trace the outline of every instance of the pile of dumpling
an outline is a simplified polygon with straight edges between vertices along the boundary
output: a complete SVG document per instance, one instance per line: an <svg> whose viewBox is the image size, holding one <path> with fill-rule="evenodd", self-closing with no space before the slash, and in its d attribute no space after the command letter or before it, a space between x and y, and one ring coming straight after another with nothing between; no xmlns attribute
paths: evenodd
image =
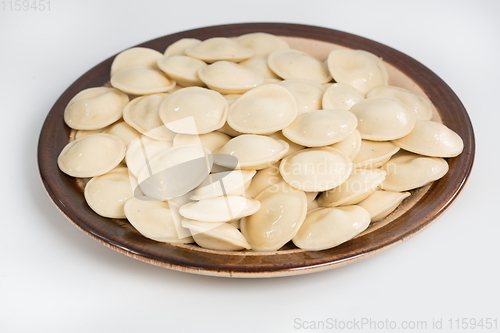
<svg viewBox="0 0 500 333"><path fill-rule="evenodd" d="M300 249L319 250L331 248L351 239L365 230L371 222L385 218L415 189L443 177L448 170L447 158L456 156L463 151L463 142L456 133L441 123L432 120L433 106L426 97L389 84L387 70L382 59L364 50L333 49L326 59L317 59L305 51L291 48L285 38L257 31L234 38L217 37L203 40L184 38L168 46L163 54L153 49L135 47L118 54L112 63L109 86L89 88L75 95L65 109L64 120L74 131L74 138L61 152L58 159L59 168L66 174L85 180L84 196L89 206L99 215L110 218L126 219L145 237L161 242L180 243L195 243L204 248L216 250L237 250L276 251L291 242Z"/></svg>

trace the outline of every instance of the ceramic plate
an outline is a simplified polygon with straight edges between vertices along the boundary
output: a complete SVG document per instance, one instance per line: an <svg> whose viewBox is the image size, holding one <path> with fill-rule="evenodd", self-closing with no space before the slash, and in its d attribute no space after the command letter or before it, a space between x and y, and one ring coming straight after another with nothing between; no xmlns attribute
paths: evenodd
<svg viewBox="0 0 500 333"><path fill-rule="evenodd" d="M403 241L423 230L440 216L452 203L462 189L471 171L475 149L473 129L466 111L458 98L446 83L419 62L396 50L377 42L344 32L320 27L279 23L244 23L206 27L172 34L137 45L163 51L172 43L182 38L196 38L202 40L212 37L233 37L252 32L267 32L286 38L291 47L304 50L321 59L325 59L330 50L337 48L363 49L382 57L389 69L391 83L427 95L437 108L434 116L461 136L465 145L463 153L457 157L448 159L450 170L445 177L417 191L386 219L374 224L360 236L337 247L321 251L303 251L290 246L277 252L263 253L246 251L230 252L207 250L194 245L177 245L155 242L140 235L127 221L103 218L94 213L85 202L82 189L74 178L67 176L59 170L56 161L61 150L69 142L70 130L63 121L63 112L70 99L81 90L106 84L109 80L110 69L114 56L110 57L81 76L61 95L48 114L41 131L38 149L38 159L41 178L48 194L59 209L74 225L96 240L121 253L149 263L176 270L206 275L233 277L269 277L295 275L330 269L366 258Z"/></svg>

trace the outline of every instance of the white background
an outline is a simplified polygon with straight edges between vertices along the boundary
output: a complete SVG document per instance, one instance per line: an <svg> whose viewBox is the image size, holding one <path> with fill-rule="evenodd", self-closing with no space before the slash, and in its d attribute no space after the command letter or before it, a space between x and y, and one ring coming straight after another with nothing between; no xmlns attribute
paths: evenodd
<svg viewBox="0 0 500 333"><path fill-rule="evenodd" d="M499 255L499 144L500 2L495 0L451 1L349 1L323 0L293 1L254 0L250 1L73 1L51 0L49 12L18 12L0 7L0 111L2 122L1 172L4 188L1 193L0 270L0 332L281 332L324 331L306 328L318 320L327 323L368 319L376 321L426 321L428 329L419 331L431 332L432 323L443 319L441 332L450 332L448 318L496 318L500 330ZM143 263L109 249L79 231L59 213L46 194L39 179L36 158L38 135L47 113L60 94L83 73L104 59L128 47L163 35L204 26L240 22L285 22L316 25L344 31L372 39L404 52L427 66L448 83L465 105L475 127L477 151L473 172L466 187L450 209L425 231L397 246L373 257L338 269L295 277L251 280L207 277L178 272Z"/></svg>

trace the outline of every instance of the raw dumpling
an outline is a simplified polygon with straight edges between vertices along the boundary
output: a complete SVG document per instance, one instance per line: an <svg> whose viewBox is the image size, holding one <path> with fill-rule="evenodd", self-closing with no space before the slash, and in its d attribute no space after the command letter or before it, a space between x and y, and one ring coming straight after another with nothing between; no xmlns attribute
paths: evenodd
<svg viewBox="0 0 500 333"><path fill-rule="evenodd" d="M336 82L349 85L358 90L364 94L377 87L388 85L388 73L382 60L372 53L362 50L338 49L330 52L328 56L327 63L328 68L331 75Z"/></svg>
<svg viewBox="0 0 500 333"><path fill-rule="evenodd" d="M285 80L290 79L295 79L306 80L316 82L321 84L329 82L332 78L324 63L304 52L293 49L283 49L272 52L268 57L268 65L278 76Z"/></svg>
<svg viewBox="0 0 500 333"><path fill-rule="evenodd" d="M167 92L175 88L176 82L168 79L162 71L143 66L135 66L133 67L126 67L119 70L111 76L111 80L110 81L112 86L128 94L135 95L142 95Z"/></svg>
<svg viewBox="0 0 500 333"><path fill-rule="evenodd" d="M130 179L127 167L118 167L103 175L94 177L85 185L84 194L87 204L99 215L105 217L122 219L126 217L123 208L126 201L134 197L133 186Z"/></svg>
<svg viewBox="0 0 500 333"><path fill-rule="evenodd" d="M410 133L415 125L416 121L415 113L399 101L393 98L377 97L365 99L354 105L350 110L358 119L358 129L363 139L382 141L392 140L400 138Z"/></svg>
<svg viewBox="0 0 500 333"><path fill-rule="evenodd" d="M439 157L443 157L445 158L458 156L463 150L464 144L460 136L448 127L438 122L421 120L416 122L414 129L407 135L401 138L392 141L394 144L408 151L428 156Z"/></svg>
<svg viewBox="0 0 500 333"><path fill-rule="evenodd" d="M271 186L259 194L256 198L261 204L261 209L254 214L241 220L241 229L243 234L251 245L253 250L258 251L277 251L294 237L305 219L307 211L307 199L306 194L302 191L294 189L284 182Z"/></svg>
<svg viewBox="0 0 500 333"><path fill-rule="evenodd" d="M177 55L169 57L158 60L158 67L170 78L175 81L180 85L185 86L203 86L204 84L200 79L198 75L198 71L202 68L206 67L208 65L201 60L181 55Z"/></svg>
<svg viewBox="0 0 500 333"><path fill-rule="evenodd" d="M127 67L138 66L143 66L158 70L157 61L163 57L162 53L159 52L153 49L141 47L134 47L121 52L114 59L111 66L111 75L113 75L120 70Z"/></svg>
<svg viewBox="0 0 500 333"><path fill-rule="evenodd" d="M330 147L324 147L320 148L309 148L297 151L297 152L288 156L281 161L280 166L280 172L284 180L293 187L297 188L304 191L313 192L326 191L338 186L347 180L352 170L352 164L349 158L345 154L340 151Z"/></svg>
<svg viewBox="0 0 500 333"><path fill-rule="evenodd" d="M319 208L309 211L307 216L303 224L296 235L293 239L293 243L298 247L305 250L316 251L327 249L337 246L351 239L366 229L370 223L370 214L364 208L355 205L332 208Z"/></svg>
<svg viewBox="0 0 500 333"><path fill-rule="evenodd" d="M193 243L193 237L185 237L180 239L178 235L177 228L182 226L176 226L169 204L167 202L161 201L142 200L137 198L132 198L125 203L124 207L124 211L127 218L132 225L137 230L144 236L159 242L178 243Z"/></svg>
<svg viewBox="0 0 500 333"><path fill-rule="evenodd" d="M300 145L310 147L316 147L327 146L341 141L347 138L356 128L357 124L357 120L352 112L341 110L317 110L299 115L291 125L282 130L283 135L293 142Z"/></svg>
<svg viewBox="0 0 500 333"><path fill-rule="evenodd" d="M375 191L385 178L387 172L377 169L355 169L346 181L339 186L329 191L323 192L318 199L319 204L324 207L330 207L352 205L357 204L368 197L372 193Z"/></svg>
<svg viewBox="0 0 500 333"><path fill-rule="evenodd" d="M322 101L324 90L321 84L314 82L303 80L285 80L278 83L283 86L290 91L295 98L297 103L298 111L298 115L305 113L311 112L317 110L322 109Z"/></svg>
<svg viewBox="0 0 500 333"><path fill-rule="evenodd" d="M379 190L374 192L364 200L358 203L359 206L365 208L369 212L372 222L378 221L386 217L396 209L401 203L404 199L410 196L410 192L395 192L389 191Z"/></svg>
<svg viewBox="0 0 500 333"><path fill-rule="evenodd" d="M245 93L230 106L227 121L232 128L241 133L258 134L270 134L285 128L293 122L297 114L297 105L294 96L285 87L275 84L266 84L257 87Z"/></svg>
<svg viewBox="0 0 500 333"><path fill-rule="evenodd" d="M264 76L260 71L227 61L218 61L200 69L198 73L199 78L210 88L223 94L241 94L264 83Z"/></svg>
<svg viewBox="0 0 500 333"><path fill-rule="evenodd" d="M430 120L433 115L433 106L430 100L426 97L422 95L418 95L412 92L400 87L392 86L382 86L372 90L368 92L367 96L368 98L375 97L390 97L395 98L404 104L410 109L414 111L416 116L417 120Z"/></svg>
<svg viewBox="0 0 500 333"><path fill-rule="evenodd" d="M267 33L261 32L255 32L242 35L236 38L235 42L244 47L252 49L255 52L253 57L258 58L267 58L268 55L274 51L282 49L288 49L289 47L288 43L283 39L275 35Z"/></svg>
<svg viewBox="0 0 500 333"><path fill-rule="evenodd" d="M254 55L254 51L250 48L242 46L229 38L221 37L214 37L205 40L200 43L195 44L184 51L188 56L202 60L206 62L211 63L218 61L227 61L238 62L249 58Z"/></svg>
<svg viewBox="0 0 500 333"><path fill-rule="evenodd" d="M163 100L160 106L159 115L166 127L173 132L187 134L204 134L218 129L222 127L226 120L228 108L227 102L221 94L215 91L200 87L187 87L173 93ZM193 120L196 128L191 128L191 126L185 126L191 124L189 117Z"/></svg>
<svg viewBox="0 0 500 333"><path fill-rule="evenodd" d="M282 140L277 140L267 136L248 134L244 134L231 139L220 149L216 153L214 156L214 160L216 164L229 167L235 167L234 161L230 160L228 164L224 155L228 155L233 156L237 159L238 165L241 169L254 170L258 170L263 169L278 161L285 155L289 148L288 144Z"/></svg>
<svg viewBox="0 0 500 333"><path fill-rule="evenodd" d="M110 87L97 87L86 89L80 92L73 97L65 108L64 115L64 121L71 128L79 130L96 130L101 129L119 120L122 116L124 108L129 101L129 97L124 93L117 89Z"/></svg>
<svg viewBox="0 0 500 333"><path fill-rule="evenodd" d="M121 139L115 135L99 133L86 136L80 139L70 142L64 147L59 156L57 162L61 171L71 176L81 178L92 177L102 175L114 169L123 159L125 155L125 145Z"/></svg>
<svg viewBox="0 0 500 333"><path fill-rule="evenodd" d="M406 191L424 186L444 176L447 172L449 168L448 163L443 158L435 157L429 157L405 152L396 155L389 160L381 169L387 172L386 178L381 185L381 189L392 191Z"/></svg>
<svg viewBox="0 0 500 333"><path fill-rule="evenodd" d="M159 153L149 160L140 172L138 178L139 185L144 194L150 198L163 201L184 195L198 186L208 175L212 167L212 163L211 152L202 146L194 144L194 145L175 146Z"/></svg>
<svg viewBox="0 0 500 333"><path fill-rule="evenodd" d="M166 128L159 115L160 106L163 101L168 95L166 94L152 94L135 98L126 105L123 111L123 120L139 132L147 136L157 140L164 140L171 141L175 135L175 133Z"/></svg>
<svg viewBox="0 0 500 333"><path fill-rule="evenodd" d="M251 246L239 230L233 225L229 223L216 223L183 219L182 224L185 227L189 229L195 242L200 246L207 249L226 251L250 250Z"/></svg>
<svg viewBox="0 0 500 333"><path fill-rule="evenodd" d="M179 208L179 213L187 219L210 222L226 222L239 219L245 216L252 215L260 209L261 205L259 201L253 199L249 199L241 196L220 196L187 203Z"/></svg>
<svg viewBox="0 0 500 333"><path fill-rule="evenodd" d="M356 104L361 101L365 98L363 94L358 90L350 85L337 82L329 86L325 91L322 97L322 109L332 109L349 110Z"/></svg>

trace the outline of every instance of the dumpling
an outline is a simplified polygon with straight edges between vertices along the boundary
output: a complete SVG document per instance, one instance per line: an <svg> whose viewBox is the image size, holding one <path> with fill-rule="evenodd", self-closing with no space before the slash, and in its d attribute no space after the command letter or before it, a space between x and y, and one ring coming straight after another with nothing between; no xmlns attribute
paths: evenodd
<svg viewBox="0 0 500 333"><path fill-rule="evenodd" d="M280 50L277 50L268 55L268 65L278 76L285 80L292 79L306 80L316 82L321 84L329 82L332 78L324 63L313 57L305 52L293 49L284 49Z"/></svg>
<svg viewBox="0 0 500 333"><path fill-rule="evenodd" d="M329 190L342 184L350 176L352 169L352 164L349 158L342 152L333 148L326 147L320 148L309 148L297 151L297 152L288 156L281 161L280 166L280 173L284 180L293 187L308 192L316 192Z"/></svg>
<svg viewBox="0 0 500 333"><path fill-rule="evenodd" d="M364 94L377 87L388 85L388 73L382 60L372 53L362 50L338 49L330 52L327 59L327 63L328 69L335 82L349 85L358 90Z"/></svg>
<svg viewBox="0 0 500 333"><path fill-rule="evenodd" d="M79 130L96 130L101 129L119 120L122 116L124 108L129 101L129 97L124 93L117 89L110 87L96 87L86 89L81 91L72 98L64 110L64 121L71 128Z"/></svg>
<svg viewBox="0 0 500 333"><path fill-rule="evenodd" d="M265 84L257 87L245 93L230 106L227 121L232 128L241 133L258 134L270 134L280 130L290 125L294 120L297 114L297 105L294 96L283 86L276 84Z"/></svg>
<svg viewBox="0 0 500 333"><path fill-rule="evenodd" d="M293 243L298 247L305 250L316 251L332 248L341 244L353 238L367 228L370 223L370 214L364 208L355 205L332 208L319 208L309 211L309 212L303 224L296 235L293 239Z"/></svg>
<svg viewBox="0 0 500 333"><path fill-rule="evenodd" d="M296 235L306 216L307 210L307 198L304 192L290 187L287 183L283 182L270 186L258 195L256 198L261 204L261 209L252 215L242 219L241 224L242 233L255 251L276 251L291 240Z"/></svg>
<svg viewBox="0 0 500 333"><path fill-rule="evenodd" d="M68 143L59 154L57 162L60 170L71 176L81 178L92 177L102 175L114 169L124 159L126 146L121 139L115 135L99 133L86 136L80 139Z"/></svg>
<svg viewBox="0 0 500 333"><path fill-rule="evenodd" d="M159 112L159 116L167 128L173 132L187 134L204 134L218 129L222 127L226 120L228 108L227 102L221 94L215 91L200 87L186 87L171 94L161 102ZM188 125L194 121L195 129Z"/></svg>
<svg viewBox="0 0 500 333"><path fill-rule="evenodd" d="M300 145L310 147L316 147L327 146L341 141L347 138L356 128L358 123L354 114L348 111L340 110L317 110L300 115L287 127L282 130L283 135L293 142Z"/></svg>
<svg viewBox="0 0 500 333"><path fill-rule="evenodd" d="M220 149L216 153L214 156L214 162L219 165L230 167L235 167L234 160L226 161L226 157L223 155L230 155L237 159L237 164L239 168L249 170L258 170L266 168L279 160L285 155L289 148L288 144L282 140L277 140L267 136L250 134L244 134L231 139Z"/></svg>

